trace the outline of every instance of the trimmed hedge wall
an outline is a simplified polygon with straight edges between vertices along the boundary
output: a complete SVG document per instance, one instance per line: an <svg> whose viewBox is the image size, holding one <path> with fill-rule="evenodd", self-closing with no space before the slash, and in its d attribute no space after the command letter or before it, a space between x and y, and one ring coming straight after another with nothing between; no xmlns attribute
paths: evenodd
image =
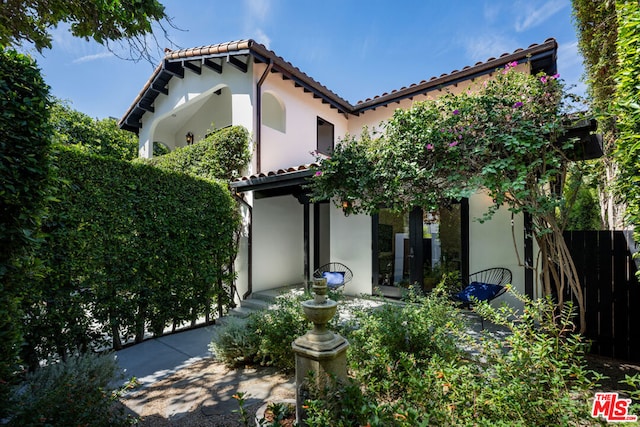
<svg viewBox="0 0 640 427"><path fill-rule="evenodd" d="M0 48L0 403L0 421L5 416L10 385L18 368L18 356L22 335L19 306L22 296L29 291L21 287L25 271L35 271L32 249L37 242L39 224L49 185L49 159L51 132L49 125L49 88L45 83L37 66L32 59L15 51Z"/></svg>
<svg viewBox="0 0 640 427"><path fill-rule="evenodd" d="M58 146L56 160L58 178L65 183L57 196L60 201L50 207L51 213L43 225L49 236L40 256L50 271L40 283L40 295L35 295L26 308L29 335L24 357L31 365L52 352L60 354L75 348L81 350L94 345L98 336L111 336L113 348L120 348L123 339L134 337L139 343L147 331L159 336L168 325L194 320L219 304L227 304L233 279L228 264L235 254L234 237L239 221L234 202L226 184L161 169L140 163L134 163L87 154L82 148Z"/></svg>

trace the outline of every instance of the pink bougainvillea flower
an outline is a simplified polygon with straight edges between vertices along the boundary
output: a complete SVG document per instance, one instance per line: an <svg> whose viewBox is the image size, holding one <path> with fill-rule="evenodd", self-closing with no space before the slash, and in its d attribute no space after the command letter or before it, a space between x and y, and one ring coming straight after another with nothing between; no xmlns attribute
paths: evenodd
<svg viewBox="0 0 640 427"><path fill-rule="evenodd" d="M316 177L321 176L322 176L322 171L316 171L315 174Z"/></svg>
<svg viewBox="0 0 640 427"><path fill-rule="evenodd" d="M523 106L524 105L523 102L519 101L515 103L512 108L518 108Z"/></svg>
<svg viewBox="0 0 640 427"><path fill-rule="evenodd" d="M427 150L433 150L434 148L433 144L427 144L426 147Z"/></svg>
<svg viewBox="0 0 640 427"><path fill-rule="evenodd" d="M454 147L458 145L458 141L454 141L450 143L449 142L449 147Z"/></svg>
<svg viewBox="0 0 640 427"><path fill-rule="evenodd" d="M457 109L452 112L453 115L457 115L460 114L460 111Z"/></svg>
<svg viewBox="0 0 640 427"><path fill-rule="evenodd" d="M557 79L561 76L559 75L561 74L557 73L553 75L552 78Z"/></svg>

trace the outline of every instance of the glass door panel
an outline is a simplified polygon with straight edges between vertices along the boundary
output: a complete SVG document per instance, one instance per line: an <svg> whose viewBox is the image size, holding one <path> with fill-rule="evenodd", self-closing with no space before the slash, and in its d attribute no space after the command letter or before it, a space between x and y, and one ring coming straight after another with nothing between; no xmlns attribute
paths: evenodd
<svg viewBox="0 0 640 427"><path fill-rule="evenodd" d="M397 213L384 208L380 211L374 224L374 249L374 293L379 293L391 297L400 297L411 285L428 292L441 280L443 274L452 271L459 272L462 264L461 217L461 204L455 204L448 208L444 208L436 212L424 212L418 208L406 213Z"/></svg>
<svg viewBox="0 0 640 427"><path fill-rule="evenodd" d="M431 291L440 281L444 273L460 272L462 264L461 215L461 204L454 204L448 208L442 208L435 213L429 212L423 214L423 275L422 282L424 291Z"/></svg>
<svg viewBox="0 0 640 427"><path fill-rule="evenodd" d="M408 284L410 276L409 265L410 248L409 241L409 216L405 213L397 213L387 209L383 209L378 213L377 236L377 253L375 259L377 266L377 283L374 284L383 295L394 296L400 296L399 288L404 284Z"/></svg>

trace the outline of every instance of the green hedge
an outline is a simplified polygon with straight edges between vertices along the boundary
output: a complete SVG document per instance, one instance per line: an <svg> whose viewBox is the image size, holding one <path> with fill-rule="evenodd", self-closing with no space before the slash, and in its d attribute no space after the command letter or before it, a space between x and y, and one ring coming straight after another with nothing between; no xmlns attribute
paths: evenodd
<svg viewBox="0 0 640 427"><path fill-rule="evenodd" d="M48 97L49 88L44 82L35 62L30 58L11 50L0 49L0 402L0 420L5 413L9 384L17 367L21 328L19 305L20 298L26 291L19 286L23 283L19 280L27 271L33 271L34 261L31 250L37 240L39 222L42 214L42 206L49 187L49 158L51 131L49 126Z"/></svg>
<svg viewBox="0 0 640 427"><path fill-rule="evenodd" d="M37 287L40 291L26 305L29 335L24 357L31 365L48 354L86 348L95 344L98 336L112 336L114 349L120 348L122 338L142 340L147 331L159 336L166 326L196 319L209 313L214 305L227 303L233 278L228 264L235 254L234 235L238 222L235 204L225 184L164 170L144 164L121 161L88 154L80 147L57 147L56 161L58 178L65 183L58 193L59 202L52 204L50 217L43 223L50 238L40 254L49 270Z"/></svg>
<svg viewBox="0 0 640 427"><path fill-rule="evenodd" d="M229 181L239 175L249 162L251 153L248 146L249 132L242 126L231 126L211 133L207 137L195 144L185 147L178 148L172 152L146 161L163 169L176 171L200 177L225 180Z"/></svg>

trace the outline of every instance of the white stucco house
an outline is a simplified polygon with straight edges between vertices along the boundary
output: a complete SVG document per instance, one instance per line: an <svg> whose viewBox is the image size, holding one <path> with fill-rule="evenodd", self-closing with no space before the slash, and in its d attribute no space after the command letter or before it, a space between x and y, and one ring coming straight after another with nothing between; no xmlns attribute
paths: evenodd
<svg viewBox="0 0 640 427"><path fill-rule="evenodd" d="M375 128L398 108L407 108L417 101L438 96L448 90L454 92L473 88L508 63L517 62L521 72L556 74L557 42L549 39L538 44L377 96L353 105L259 43L247 40L167 52L120 122L120 127L139 134L139 156L152 157L154 143L161 143L172 149L186 145L189 137L197 143L214 124L217 129L233 124L245 126L252 135L253 158L246 176L231 183L231 187L244 201L242 208L246 224L237 262L237 290L244 299L253 292L305 282L317 267L328 262L344 262L353 272L353 279L345 289L346 294L372 294L379 289L391 297L406 283L422 283L425 288L430 288L429 277L441 269L458 270L464 275L490 267L506 267L513 272L513 287L533 297L538 295L531 270L523 267L524 262L532 263L535 249L522 215L513 217L507 209L501 209L491 221L481 224L474 220L493 202L480 192L450 209L435 213L417 208L403 215L383 211L374 216L362 215L345 216L341 209L328 202L311 203L302 185L314 173L310 166L315 160L313 152L329 153L344 134L358 135L363 127Z"/></svg>

